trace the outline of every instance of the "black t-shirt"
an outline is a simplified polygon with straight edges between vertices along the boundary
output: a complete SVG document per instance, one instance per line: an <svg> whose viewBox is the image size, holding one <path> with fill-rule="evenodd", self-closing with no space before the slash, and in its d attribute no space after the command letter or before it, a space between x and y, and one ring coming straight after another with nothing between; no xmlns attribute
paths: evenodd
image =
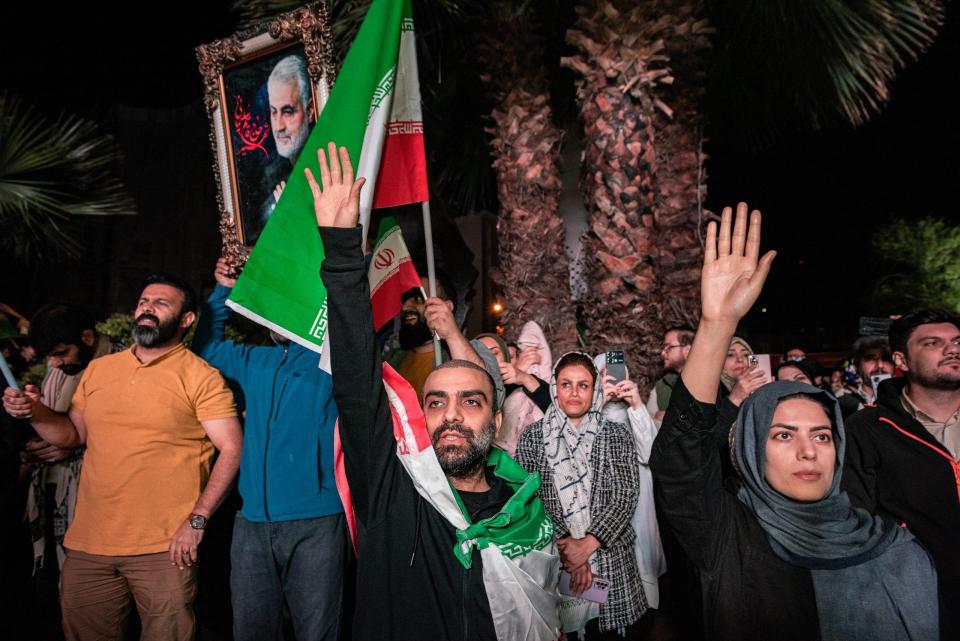
<svg viewBox="0 0 960 641"><path fill-rule="evenodd" d="M492 468L486 468L486 476L490 489L484 492L457 491L470 517L472 523L497 514L512 494L505 482L492 473Z"/></svg>

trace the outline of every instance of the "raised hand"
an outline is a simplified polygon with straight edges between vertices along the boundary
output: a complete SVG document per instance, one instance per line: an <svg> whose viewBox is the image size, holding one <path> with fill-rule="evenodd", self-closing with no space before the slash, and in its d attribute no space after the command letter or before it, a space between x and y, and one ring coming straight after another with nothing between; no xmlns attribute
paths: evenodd
<svg viewBox="0 0 960 641"><path fill-rule="evenodd" d="M217 262L214 273L215 281L221 285L232 289L236 283L236 279L233 268L229 260L225 257L220 257Z"/></svg>
<svg viewBox="0 0 960 641"><path fill-rule="evenodd" d="M719 233L715 222L709 222L701 280L701 319L686 363L681 374L682 380L694 398L703 403L715 403L721 372L728 348L738 322L749 310L759 296L776 253L771 250L759 259L761 218L760 211L753 211L748 224L746 203L740 203L737 207L735 222L730 207L722 211Z"/></svg>
<svg viewBox="0 0 960 641"><path fill-rule="evenodd" d="M720 321L735 325L747 313L758 297L769 271L776 252L771 250L759 259L761 220L761 213L755 209L750 216L748 230L747 203L738 203L735 220L729 207L723 209L718 236L716 222L710 222L708 226L704 262L701 279L702 318L704 322Z"/></svg>
<svg viewBox="0 0 960 641"><path fill-rule="evenodd" d="M347 148L340 146L338 155L336 144L331 141L328 145L328 153L324 154L323 148L317 150L320 175L320 185L309 168L305 168L305 174L314 198L315 213L318 227L332 227L351 228L357 225L359 217L359 205L360 195L365 179L361 177L355 181L353 169Z"/></svg>

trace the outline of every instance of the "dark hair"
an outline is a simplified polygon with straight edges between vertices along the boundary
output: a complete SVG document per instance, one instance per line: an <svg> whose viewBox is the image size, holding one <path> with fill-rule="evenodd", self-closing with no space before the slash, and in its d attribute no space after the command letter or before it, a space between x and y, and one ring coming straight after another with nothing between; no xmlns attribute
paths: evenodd
<svg viewBox="0 0 960 641"><path fill-rule="evenodd" d="M148 275L144 280L141 287L141 291L150 285L156 284L167 285L176 288L182 293L184 300L179 314L197 311L197 298L192 288L183 280L173 275L162 273Z"/></svg>
<svg viewBox="0 0 960 641"><path fill-rule="evenodd" d="M471 369L483 373L490 384L493 395L493 398L489 399L492 406L496 409L496 385L490 372L485 368L471 361L460 359L453 359L440 363L433 371L444 369L457 368L462 368Z"/></svg>
<svg viewBox="0 0 960 641"><path fill-rule="evenodd" d="M46 357L58 344L80 345L82 333L87 330L95 331L93 317L84 309L75 305L64 303L53 303L45 306L36 312L31 320L29 332L29 338L39 357Z"/></svg>
<svg viewBox="0 0 960 641"><path fill-rule="evenodd" d="M858 366L868 350L882 348L886 350L890 350L890 345L886 336L862 336L855 341L853 346L854 356L854 363Z"/></svg>
<svg viewBox="0 0 960 641"><path fill-rule="evenodd" d="M809 380L812 385L816 375L813 365L809 361L805 360L796 361L792 360L785 360L778 365L774 374L776 379L780 370L786 367L793 367L801 371Z"/></svg>
<svg viewBox="0 0 960 641"><path fill-rule="evenodd" d="M564 355L557 363L553 371L555 378L565 367L576 366L583 366L590 372L594 386L597 381L597 370L592 360L584 354L577 352L572 352Z"/></svg>
<svg viewBox="0 0 960 641"><path fill-rule="evenodd" d="M692 344L695 334L694 330L688 326L684 325L674 326L670 327L665 331L664 335L675 331L678 335L677 341L680 346L687 346Z"/></svg>
<svg viewBox="0 0 960 641"><path fill-rule="evenodd" d="M956 314L943 310L924 309L909 313L894 321L889 328L889 344L892 350L906 354L908 341L915 330L921 325L947 323L952 324L960 329L960 319Z"/></svg>

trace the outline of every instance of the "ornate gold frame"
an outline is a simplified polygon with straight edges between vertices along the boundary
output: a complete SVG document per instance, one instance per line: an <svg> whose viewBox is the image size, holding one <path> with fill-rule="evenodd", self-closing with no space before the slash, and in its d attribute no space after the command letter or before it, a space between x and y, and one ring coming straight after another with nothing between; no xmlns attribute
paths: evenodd
<svg viewBox="0 0 960 641"><path fill-rule="evenodd" d="M223 74L227 70L296 43L302 43L307 61L307 70L314 89L313 93L315 113L319 114L329 95L336 73L332 33L330 28L326 3L321 0L283 14L226 38L195 47L204 86L204 101L210 124L209 139L214 158L213 169L218 188L219 224L222 242L222 253L238 272L245 262L250 250L244 243L242 225L237 222L238 192L234 170L232 144L228 131Z"/></svg>

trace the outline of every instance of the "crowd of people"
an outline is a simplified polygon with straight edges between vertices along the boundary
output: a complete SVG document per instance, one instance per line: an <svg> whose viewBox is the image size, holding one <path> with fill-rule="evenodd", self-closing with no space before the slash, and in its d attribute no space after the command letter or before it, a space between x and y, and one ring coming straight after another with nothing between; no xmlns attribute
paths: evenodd
<svg viewBox="0 0 960 641"><path fill-rule="evenodd" d="M796 347L768 370L736 329L759 295L776 253L760 253L760 214L742 204L708 225L701 283L702 309L698 327L669 327L662 337L663 373L645 398L628 369L609 366L607 355L570 352L555 357L542 330L530 321L511 343L495 333L465 338L443 286L429 299L419 287L403 294L398 348L386 353L374 329L359 213L360 189L345 148L318 152L319 181L308 171L325 258L317 271L329 294L330 372L318 368L317 354L276 333L270 346L239 345L225 338L226 300L236 279L223 258L213 270L217 285L202 307L189 286L173 276L150 276L137 302L130 348L110 344L80 307L53 303L35 312L29 342L49 368L42 385L4 389L4 448L15 453L28 529L36 581L47 585L50 619L59 617L67 640L124 639L136 610L141 639L193 639L199 567L221 540L203 542L209 523L236 483L241 503L232 523L228 573L234 639L500 639L863 639L923 641L960 638L960 554L953 535L960 529L960 318L948 311L916 310L892 320L886 335L866 335L855 342L849 368L825 369ZM197 329L188 349L183 339L196 320Z"/></svg>

